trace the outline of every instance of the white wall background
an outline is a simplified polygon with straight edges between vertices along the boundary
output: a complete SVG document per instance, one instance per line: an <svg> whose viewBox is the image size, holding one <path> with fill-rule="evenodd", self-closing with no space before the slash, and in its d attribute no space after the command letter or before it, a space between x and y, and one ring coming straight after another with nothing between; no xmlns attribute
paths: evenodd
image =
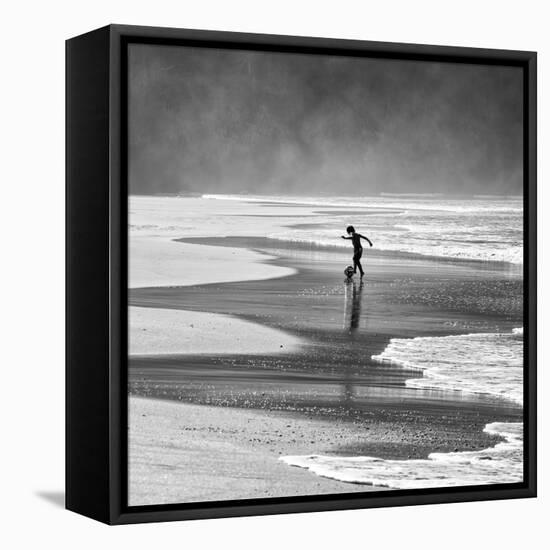
<svg viewBox="0 0 550 550"><path fill-rule="evenodd" d="M544 103L550 69L550 39L545 2L523 1L346 1L230 1L103 0L87 1L5 2L2 7L0 111L2 132L0 223L2 351L0 366L0 476L0 543L6 548L58 547L63 548L218 548L439 548L517 548L530 542L540 549L548 538L548 476L543 463L548 457L548 440L540 440L539 499L429 506L135 526L110 528L63 510L60 503L64 479L64 39L110 23L120 23L452 45L539 51L539 151L540 281L549 261L545 240L550 237L549 220L542 215L550 205L546 185L549 113ZM545 369L549 351L539 347L540 394L550 397ZM547 426L548 408L541 396L539 417L540 433ZM540 312L548 302L548 285L539 287ZM539 313L539 339L548 327L548 318Z"/></svg>

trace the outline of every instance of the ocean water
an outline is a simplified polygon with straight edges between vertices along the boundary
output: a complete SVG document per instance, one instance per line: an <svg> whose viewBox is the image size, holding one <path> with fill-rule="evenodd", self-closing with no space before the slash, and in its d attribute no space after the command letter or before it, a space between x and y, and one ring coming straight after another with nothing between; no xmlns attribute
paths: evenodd
<svg viewBox="0 0 550 550"><path fill-rule="evenodd" d="M495 396L522 405L523 401L523 330L518 328L511 333L485 333L456 335L440 337L425 337L401 339L397 338L391 339L389 344L381 354L372 356L373 360L383 363L389 363L416 371L421 371L423 375L406 381L407 386L426 389L446 390Z"/></svg>
<svg viewBox="0 0 550 550"><path fill-rule="evenodd" d="M509 333L496 333L393 339L382 353L371 357L376 361L392 363L415 372L416 377L406 381L407 385L413 387L491 395L518 405L523 404L523 330L518 328ZM397 489L441 487L521 482L523 474L523 423L501 423L489 423L483 431L505 438L494 447L472 452L432 453L427 459L405 460L390 460L367 456L345 457L315 455L303 456L288 456L280 458L287 464L308 469L321 476L343 481Z"/></svg>
<svg viewBox="0 0 550 550"><path fill-rule="evenodd" d="M348 244L339 238L347 225L354 225L358 231L370 238L378 250L396 251L437 257L506 262L517 264L523 264L523 200L522 196L498 197L478 196L467 198L448 198L438 195L412 195L406 194L369 197L300 197L232 195L203 195L207 199L216 200L295 206L300 205L313 210L317 216L304 219L304 223L290 223L269 233L270 238L293 242L309 243L315 245L345 248ZM281 207L281 216L285 213Z"/></svg>

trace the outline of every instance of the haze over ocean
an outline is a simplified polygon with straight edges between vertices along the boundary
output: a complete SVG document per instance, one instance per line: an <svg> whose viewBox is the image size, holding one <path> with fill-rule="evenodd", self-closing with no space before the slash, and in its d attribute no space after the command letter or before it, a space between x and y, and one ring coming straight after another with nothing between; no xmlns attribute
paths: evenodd
<svg viewBox="0 0 550 550"><path fill-rule="evenodd" d="M129 51L129 151L130 193L139 194L194 192L280 194L322 194L373 195L381 191L403 193L418 192L466 194L519 194L522 190L522 74L520 68L482 65L441 63L163 46L131 45Z"/></svg>

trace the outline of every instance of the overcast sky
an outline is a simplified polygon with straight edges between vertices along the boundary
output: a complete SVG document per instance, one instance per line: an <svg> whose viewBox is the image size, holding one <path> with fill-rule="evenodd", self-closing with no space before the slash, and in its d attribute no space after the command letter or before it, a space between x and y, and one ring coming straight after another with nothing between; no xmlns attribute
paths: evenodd
<svg viewBox="0 0 550 550"><path fill-rule="evenodd" d="M130 192L137 194L191 192L367 195L382 192L438 192L460 194L520 194L522 190L522 76L520 68L273 53L135 44L129 47L129 158Z"/></svg>

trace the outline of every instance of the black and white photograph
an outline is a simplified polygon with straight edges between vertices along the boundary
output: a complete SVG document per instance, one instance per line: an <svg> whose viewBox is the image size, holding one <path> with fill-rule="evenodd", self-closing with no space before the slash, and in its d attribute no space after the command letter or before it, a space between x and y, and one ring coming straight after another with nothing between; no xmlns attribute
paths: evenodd
<svg viewBox="0 0 550 550"><path fill-rule="evenodd" d="M130 43L127 62L128 122L128 374L128 503L131 507L341 494L520 484L524 481L524 116L524 84L522 67L503 64L466 63L143 43Z"/></svg>
<svg viewBox="0 0 550 550"><path fill-rule="evenodd" d="M307 0L174 2L33 0L3 5L2 62L2 281L3 299L1 548L74 550L361 550L538 550L548 533L550 478L544 471L550 453L548 391L550 265L549 139L550 36L544 2L414 1Z"/></svg>

